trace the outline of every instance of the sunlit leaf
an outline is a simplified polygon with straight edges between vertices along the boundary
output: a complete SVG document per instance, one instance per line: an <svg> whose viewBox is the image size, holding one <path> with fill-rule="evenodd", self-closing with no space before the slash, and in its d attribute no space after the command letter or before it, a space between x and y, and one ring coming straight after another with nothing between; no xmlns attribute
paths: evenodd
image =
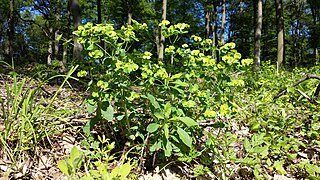
<svg viewBox="0 0 320 180"><path fill-rule="evenodd" d="M179 137L186 146L191 147L192 143L192 140L188 133L184 130L178 127L177 128L177 132L179 136Z"/></svg>
<svg viewBox="0 0 320 180"><path fill-rule="evenodd" d="M152 123L150 124L149 124L147 128L147 132L152 133L158 130L158 129L160 125L156 123Z"/></svg>

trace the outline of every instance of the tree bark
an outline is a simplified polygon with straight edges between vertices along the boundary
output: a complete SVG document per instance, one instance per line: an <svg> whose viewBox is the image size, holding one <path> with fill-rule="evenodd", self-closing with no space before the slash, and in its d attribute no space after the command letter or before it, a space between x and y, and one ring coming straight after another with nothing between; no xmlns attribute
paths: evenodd
<svg viewBox="0 0 320 180"><path fill-rule="evenodd" d="M262 0L255 0L256 5L257 5L256 17L256 21L255 36L255 42L254 59L254 70L258 70L260 66L261 62L260 58L261 50L261 46L260 42L261 40L262 22Z"/></svg>
<svg viewBox="0 0 320 180"><path fill-rule="evenodd" d="M162 25L160 29L160 44L158 57L160 61L163 61L164 57L164 50L165 42L165 38L162 32L164 28L164 25ZM167 3L167 0L163 0L162 3L162 21L165 20L166 20Z"/></svg>
<svg viewBox="0 0 320 180"><path fill-rule="evenodd" d="M317 0L308 0L308 1L310 5L312 15L313 19L312 36L312 43L315 59L315 64L318 64L319 62L318 46L319 42L319 33L317 29L318 26L319 28L318 22L319 24L319 15L320 3L316 1L319 1Z"/></svg>
<svg viewBox="0 0 320 180"><path fill-rule="evenodd" d="M15 10L14 5L15 4L14 0L10 0L9 3L8 23L7 36L7 41L5 51L5 58L6 62L11 63L11 62L13 59L13 45L15 33L15 29L14 8Z"/></svg>
<svg viewBox="0 0 320 180"><path fill-rule="evenodd" d="M225 26L226 10L226 0L223 0L222 3L222 15L221 28L221 32L220 36L221 44L224 45L225 43L224 32L225 34Z"/></svg>
<svg viewBox="0 0 320 180"><path fill-rule="evenodd" d="M210 34L210 13L209 8L205 7L205 32L206 38L209 38Z"/></svg>
<svg viewBox="0 0 320 180"><path fill-rule="evenodd" d="M69 1L70 5L70 10L73 17L74 30L77 30L79 25L81 25L81 12L80 5L78 0L71 0ZM74 41L73 54L73 58L77 60L82 60L81 52L83 48L81 44L78 43L78 37L74 35L73 39Z"/></svg>
<svg viewBox="0 0 320 180"><path fill-rule="evenodd" d="M243 12L243 0L240 0L240 16L242 16Z"/></svg>
<svg viewBox="0 0 320 180"><path fill-rule="evenodd" d="M97 10L98 18L97 23L100 24L102 23L102 19L101 4L101 0L97 0Z"/></svg>
<svg viewBox="0 0 320 180"><path fill-rule="evenodd" d="M133 10L132 12L133 1L132 3L133 0L129 0L127 1L128 5L128 23L127 21L128 25L131 25L132 23Z"/></svg>
<svg viewBox="0 0 320 180"><path fill-rule="evenodd" d="M58 0L56 1L55 14L55 25L54 29L55 27L54 38L54 47L53 58L56 59L58 58L59 50L59 40L57 40L58 36L59 36L60 28L60 0Z"/></svg>
<svg viewBox="0 0 320 180"><path fill-rule="evenodd" d="M282 67L285 63L285 55L284 57L285 51L285 42L284 25L284 20L283 13L282 0L275 0L276 10L277 28L277 43L278 41L277 50L277 72L279 69L281 65Z"/></svg>
<svg viewBox="0 0 320 180"><path fill-rule="evenodd" d="M48 47L48 53L47 60L47 64L52 64L53 52L53 46L52 37L53 36L49 36ZM50 35L52 33L53 29L54 28L50 28L48 34Z"/></svg>
<svg viewBox="0 0 320 180"><path fill-rule="evenodd" d="M219 53L217 49L216 51L217 43L218 45L217 40L218 39L217 36L218 36L217 33L217 9L215 4L213 2L213 6L212 11L214 11L210 14L212 14L211 31L212 29L212 40L213 44L212 57L217 59L217 63L219 63Z"/></svg>

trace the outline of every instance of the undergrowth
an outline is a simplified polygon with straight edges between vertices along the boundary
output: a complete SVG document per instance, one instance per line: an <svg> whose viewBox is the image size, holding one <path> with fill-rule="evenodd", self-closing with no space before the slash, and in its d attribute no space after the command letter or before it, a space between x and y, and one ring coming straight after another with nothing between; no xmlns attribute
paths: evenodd
<svg viewBox="0 0 320 180"><path fill-rule="evenodd" d="M292 85L307 74L320 74L319 66L310 69L296 68L290 71L281 71L277 74L275 67L266 62L259 71L251 72L252 59L241 59L241 54L236 51L234 43L228 43L220 47L213 47L211 39L203 39L194 35L183 44L179 44L181 36L186 33L189 25L182 23L172 25L167 21L160 22L165 26L163 33L170 43L165 50L165 59L160 62L151 51L137 49L132 49L130 45L137 40L139 32L147 30L147 25L133 21L133 25L124 26L119 30L115 30L112 24L88 24L81 26L74 33L84 48L87 60L77 68L70 70L63 83L76 71L78 78L87 81L87 90L91 95L87 97L84 103L87 112L93 115L82 128L81 134L83 138L66 159L59 161L58 167L70 179L133 179L138 177L140 173L155 169L158 165L163 169L172 166L187 165L190 170L185 172L187 177L207 176L214 179L244 178L251 179L269 179L275 175L281 174L290 177L316 179L320 174L319 154L320 138L320 126L319 97L316 92L317 87L320 82L318 79L308 79L295 86ZM1 131L1 143L8 155L7 159L18 161L15 155L36 148L41 139L48 137L49 131L40 127L53 125L42 119L52 112L47 109L51 106L40 107L34 99L38 89L21 90L26 85L24 79L18 80L13 72L13 85L6 88L7 100L1 99L5 131ZM108 167L116 162L115 168ZM55 95L50 102L55 101Z"/></svg>

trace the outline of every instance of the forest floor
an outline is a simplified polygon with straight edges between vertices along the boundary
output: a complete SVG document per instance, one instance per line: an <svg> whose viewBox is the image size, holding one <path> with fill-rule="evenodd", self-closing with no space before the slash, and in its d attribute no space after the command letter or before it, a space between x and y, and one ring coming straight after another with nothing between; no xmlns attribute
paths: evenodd
<svg viewBox="0 0 320 180"><path fill-rule="evenodd" d="M65 158L70 152L72 147L76 146L81 149L80 141L84 138L81 132L84 125L93 115L86 112L82 106L84 99L87 94L83 88L75 86L71 88L66 86L61 88L56 100L53 101L52 108L55 109L55 116L49 120L55 123L55 133L38 142L32 151L28 151L23 160L14 164L7 158L0 159L0 180L11 179L67 179L59 169L57 165L58 161ZM153 170L144 172L138 175L138 179L191 179L190 172L193 167L189 165L181 163L173 163L170 165L159 165ZM55 84L48 84L43 86L40 95L39 93L35 100L43 106L49 105L51 97L58 91L59 86ZM237 123L237 120L229 120L232 125L228 130L239 138L252 137L249 127ZM234 178L248 179L252 179L252 174L245 169L240 167L230 162L229 168L236 169ZM0 78L0 97L7 100L6 85L12 85L12 79L3 75ZM231 145L240 157L244 154L243 144L238 142ZM207 121L201 122L208 132L217 133L215 129L210 127L214 122ZM292 179L285 176L275 173L267 179ZM24 88L27 88L27 85L36 86L38 81L29 80ZM213 175L208 174L207 176L197 177L197 179L215 179ZM0 132L5 132L6 130L2 120L0 118ZM0 151L0 157L6 157L6 151L1 146ZM319 157L320 151L310 152ZM308 154L299 154L302 156L308 156Z"/></svg>

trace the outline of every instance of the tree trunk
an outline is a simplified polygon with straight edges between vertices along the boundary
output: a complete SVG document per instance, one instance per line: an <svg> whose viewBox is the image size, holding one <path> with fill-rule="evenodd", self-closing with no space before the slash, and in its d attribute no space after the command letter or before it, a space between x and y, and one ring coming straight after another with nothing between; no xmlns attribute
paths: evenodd
<svg viewBox="0 0 320 180"><path fill-rule="evenodd" d="M243 12L243 0L240 0L240 16L242 16Z"/></svg>
<svg viewBox="0 0 320 180"><path fill-rule="evenodd" d="M158 57L160 61L163 61L164 57L164 50L165 42L165 38L162 32L164 28L164 25L162 25L160 29L160 44ZM162 21L165 20L166 20L166 16L167 4L167 0L163 0L162 3Z"/></svg>
<svg viewBox="0 0 320 180"><path fill-rule="evenodd" d="M63 42L63 48L62 59L63 69L61 69L65 72L67 70L67 66L68 54L69 45L66 41L64 44ZM71 21L70 13L69 11L67 12L68 22L66 27L66 31L65 29L66 33L65 36L69 38L70 36L69 31L70 33Z"/></svg>
<svg viewBox="0 0 320 180"><path fill-rule="evenodd" d="M71 0L69 1L70 5L70 10L73 17L74 29L75 30L77 30L79 25L81 25L81 12L80 5L78 0ZM83 48L82 45L78 43L78 37L74 35L73 41L74 40L73 54L73 58L77 60L82 60L81 52Z"/></svg>
<svg viewBox="0 0 320 180"><path fill-rule="evenodd" d="M132 23L132 14L133 16L132 10L133 2L132 1L134 0L129 0L127 1L128 5L128 23L127 21L128 25L131 25Z"/></svg>
<svg viewBox="0 0 320 180"><path fill-rule="evenodd" d="M48 53L47 60L47 64L52 64L53 50L53 42L51 38L52 38L52 36L49 36L48 47ZM52 33L53 29L54 28L50 28L48 34L50 35Z"/></svg>
<svg viewBox="0 0 320 180"><path fill-rule="evenodd" d="M205 36L207 38L209 38L210 34L210 12L209 8L205 7ZM203 5L205 6L205 4Z"/></svg>
<svg viewBox="0 0 320 180"><path fill-rule="evenodd" d="M7 38L8 38L7 41L5 51L5 60L10 64L13 59L13 45L15 33L15 29L14 10L14 0L10 0L9 3L9 12L8 21Z"/></svg>
<svg viewBox="0 0 320 180"><path fill-rule="evenodd" d="M60 28L60 0L57 0L56 3L55 11L56 9L55 16L55 25L54 29L55 27L54 38L54 47L53 58L56 59L58 58L59 50L59 40L57 40L58 36L59 36Z"/></svg>
<svg viewBox="0 0 320 180"><path fill-rule="evenodd" d="M310 7L313 19L312 36L311 34L312 42L311 40L312 44L315 58L315 64L318 64L319 58L318 52L319 36L319 30L318 32L317 27L319 27L318 23L319 19L318 20L319 15L320 3L315 0L309 0Z"/></svg>
<svg viewBox="0 0 320 180"><path fill-rule="evenodd" d="M221 28L221 32L220 36L221 44L224 45L225 43L224 32L225 34L225 26L226 10L226 0L223 0L222 3L222 15Z"/></svg>
<svg viewBox="0 0 320 180"><path fill-rule="evenodd" d="M212 57L215 58L216 58L218 64L219 62L219 51L217 50L216 49L218 43L217 42L217 38L218 40L217 35L217 9L215 5L213 4L212 12L213 11L211 14L212 14L211 30L212 28L212 38L213 44Z"/></svg>
<svg viewBox="0 0 320 180"><path fill-rule="evenodd" d="M284 58L285 51L285 41L284 26L283 9L282 4L282 0L275 0L276 10L277 28L277 40L278 44L277 51L277 72L279 69L281 65L282 67L285 63L285 56Z"/></svg>
<svg viewBox="0 0 320 180"><path fill-rule="evenodd" d="M97 19L98 22L96 23L101 24L102 23L102 19L101 4L101 0L97 0L97 7L98 21Z"/></svg>
<svg viewBox="0 0 320 180"><path fill-rule="evenodd" d="M261 61L260 62L261 46L260 42L261 40L262 22L262 0L255 0L256 5L257 5L256 18L255 38L255 42L254 59L254 69L257 70L259 69Z"/></svg>

